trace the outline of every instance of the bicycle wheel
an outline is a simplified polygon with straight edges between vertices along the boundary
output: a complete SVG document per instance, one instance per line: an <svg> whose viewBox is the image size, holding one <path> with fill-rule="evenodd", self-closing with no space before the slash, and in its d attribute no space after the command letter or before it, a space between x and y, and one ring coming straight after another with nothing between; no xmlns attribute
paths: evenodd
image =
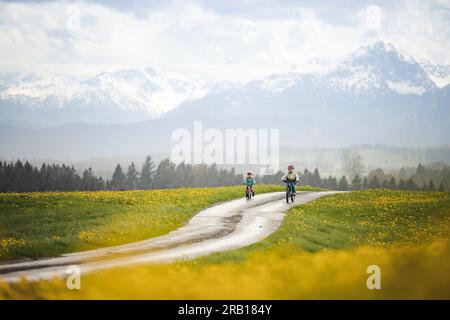
<svg viewBox="0 0 450 320"><path fill-rule="evenodd" d="M289 189L287 189L286 192L286 201L289 205L289 195L290 197L289 193Z"/></svg>

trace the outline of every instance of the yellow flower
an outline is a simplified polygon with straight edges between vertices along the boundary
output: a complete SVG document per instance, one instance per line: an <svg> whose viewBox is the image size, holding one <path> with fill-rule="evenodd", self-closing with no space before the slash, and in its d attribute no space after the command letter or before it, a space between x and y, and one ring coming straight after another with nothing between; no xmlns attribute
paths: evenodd
<svg viewBox="0 0 450 320"><path fill-rule="evenodd" d="M2 249L4 251L10 251L8 250L12 247L17 247L25 245L25 241L21 239L17 239L13 237L9 237L11 238L1 239L0 242L0 249Z"/></svg>
<svg viewBox="0 0 450 320"><path fill-rule="evenodd" d="M94 232L86 231L81 231L80 233L79 231L78 238L81 240L90 240L94 238L95 237L95 233Z"/></svg>

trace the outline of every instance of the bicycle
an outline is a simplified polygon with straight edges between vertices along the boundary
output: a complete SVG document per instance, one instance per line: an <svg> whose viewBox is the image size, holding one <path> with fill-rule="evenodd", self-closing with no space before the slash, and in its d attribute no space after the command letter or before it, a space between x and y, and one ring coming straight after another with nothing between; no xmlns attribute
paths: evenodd
<svg viewBox="0 0 450 320"><path fill-rule="evenodd" d="M282 182L286 183L286 201L289 205L289 198L293 204L294 203L296 194L295 194L293 186L296 184L296 181L287 181L285 180Z"/></svg>
<svg viewBox="0 0 450 320"><path fill-rule="evenodd" d="M246 191L246 199L249 200L252 198L253 194L252 186L248 185L247 184Z"/></svg>

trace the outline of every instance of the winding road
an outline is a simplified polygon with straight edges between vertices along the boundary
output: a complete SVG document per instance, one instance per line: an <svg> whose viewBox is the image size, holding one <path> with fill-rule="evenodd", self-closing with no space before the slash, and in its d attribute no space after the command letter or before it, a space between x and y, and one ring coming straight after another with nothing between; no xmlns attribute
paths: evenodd
<svg viewBox="0 0 450 320"><path fill-rule="evenodd" d="M228 250L246 246L259 241L271 234L279 227L287 210L293 206L285 203L285 192L276 192L258 195L251 200L239 199L215 205L199 212L184 226L166 235L128 244L62 255L61 257L41 259L32 261L14 262L0 264L0 279L9 282L19 281L23 275L29 281L48 279L55 277L66 277L67 266L76 265L80 267L82 274L115 267L139 264L162 263L185 259L190 259L216 252ZM296 204L305 203L327 195L338 193L334 191L324 192L298 192L296 199Z"/></svg>

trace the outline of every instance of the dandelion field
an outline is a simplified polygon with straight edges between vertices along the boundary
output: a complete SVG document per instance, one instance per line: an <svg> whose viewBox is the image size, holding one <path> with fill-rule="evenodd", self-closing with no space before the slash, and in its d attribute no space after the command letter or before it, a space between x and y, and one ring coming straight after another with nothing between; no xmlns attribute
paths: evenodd
<svg viewBox="0 0 450 320"><path fill-rule="evenodd" d="M0 260L7 260L19 258L31 258L55 256L64 253L92 249L136 241L165 234L181 226L196 212L213 204L243 196L243 187L204 188L194 188L139 191L58 192L34 193L0 193ZM259 193L284 190L279 186L270 186L260 185L257 189Z"/></svg>
<svg viewBox="0 0 450 320"><path fill-rule="evenodd" d="M134 299L369 299L450 299L450 194L442 192L414 192L383 190L365 190L321 198L313 202L297 206L288 211L282 226L272 235L260 242L244 248L211 255L191 261L162 265L139 266L115 269L84 276L81 290L67 291L64 281L58 279L33 283L24 282L12 285L0 284L0 298L12 299L23 298L55 299L97 299L101 298ZM367 267L374 264L379 265L382 271L381 290L370 290L366 287Z"/></svg>
<svg viewBox="0 0 450 320"><path fill-rule="evenodd" d="M263 241L241 249L215 254L199 259L199 262L220 262L224 260L240 261L245 259L249 253L276 250L288 245L299 252L319 252L324 250L349 249L364 245L385 247L402 246L412 246L450 239L450 193L440 192L415 192L375 189L373 190L357 191L323 198L291 209L285 217L283 224L276 232Z"/></svg>

